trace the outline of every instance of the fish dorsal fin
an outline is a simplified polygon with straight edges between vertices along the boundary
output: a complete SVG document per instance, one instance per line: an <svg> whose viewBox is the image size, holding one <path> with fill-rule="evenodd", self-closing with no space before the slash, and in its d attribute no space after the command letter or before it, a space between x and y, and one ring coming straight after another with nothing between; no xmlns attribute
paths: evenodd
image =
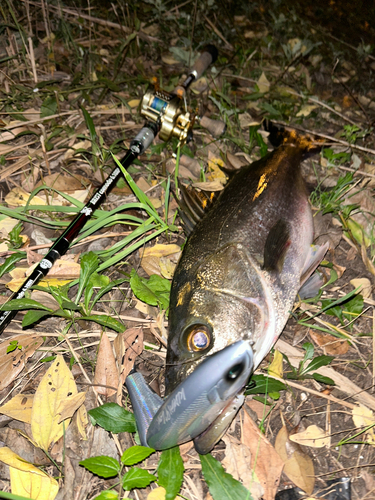
<svg viewBox="0 0 375 500"><path fill-rule="evenodd" d="M267 237L264 249L264 269L268 271L275 271L273 270L281 271L284 261L286 253L290 245L290 231L289 224L283 219L279 219L271 229Z"/></svg>
<svg viewBox="0 0 375 500"><path fill-rule="evenodd" d="M178 200L180 215L184 223L184 228L185 232L189 237L195 226L203 217L211 207L218 196L218 192L199 191L191 187L185 186L181 184L180 189L181 196Z"/></svg>

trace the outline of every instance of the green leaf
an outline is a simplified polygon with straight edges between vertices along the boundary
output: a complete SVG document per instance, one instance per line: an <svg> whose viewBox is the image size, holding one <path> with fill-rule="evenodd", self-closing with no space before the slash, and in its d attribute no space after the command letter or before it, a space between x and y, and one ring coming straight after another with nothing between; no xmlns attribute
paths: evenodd
<svg viewBox="0 0 375 500"><path fill-rule="evenodd" d="M26 256L25 252L17 252L8 257L5 261L0 267L0 278L5 274L13 270L15 266L15 262L16 263L20 260L26 257Z"/></svg>
<svg viewBox="0 0 375 500"><path fill-rule="evenodd" d="M50 116L56 114L58 109L57 105L57 101L55 96L48 96L43 102L41 106L40 117L42 118Z"/></svg>
<svg viewBox="0 0 375 500"><path fill-rule="evenodd" d="M25 328L38 321L42 318L46 316L48 316L52 314L51 312L47 311L29 310L25 315L22 322L22 327Z"/></svg>
<svg viewBox="0 0 375 500"><path fill-rule="evenodd" d="M60 305L62 309L66 309L72 311L79 311L82 309L80 305L75 303L72 301L65 298L63 298Z"/></svg>
<svg viewBox="0 0 375 500"><path fill-rule="evenodd" d="M322 383L330 385L335 385L335 384L334 380L330 378L317 373L314 373L312 376L316 381Z"/></svg>
<svg viewBox="0 0 375 500"><path fill-rule="evenodd" d="M253 375L250 382L255 383L255 388L252 383L245 391L245 395L254 394L264 394L277 393L279 396L279 391L286 390L286 385L282 382L269 377L259 374L261 375Z"/></svg>
<svg viewBox="0 0 375 500"><path fill-rule="evenodd" d="M343 316L350 320L354 319L354 317L362 313L364 305L364 299L362 295L358 294L350 300L344 304L343 305Z"/></svg>
<svg viewBox="0 0 375 500"><path fill-rule="evenodd" d="M116 433L125 432L133 433L136 432L136 427L134 415L130 412L121 407L115 403L107 403L99 407L88 411L89 415L94 419L96 423L108 431Z"/></svg>
<svg viewBox="0 0 375 500"><path fill-rule="evenodd" d="M81 269L80 274L79 283L76 300L74 301L78 304L84 289L87 285L93 273L95 272L99 265L99 260L98 255L91 251L82 256L80 261Z"/></svg>
<svg viewBox="0 0 375 500"><path fill-rule="evenodd" d="M307 361L313 358L314 354L314 348L313 344L307 342L302 345L303 349L305 349L305 353L304 357L303 364Z"/></svg>
<svg viewBox="0 0 375 500"><path fill-rule="evenodd" d="M145 470L135 467L129 470L124 476L122 481L122 485L124 490L129 491L135 488L143 488L148 486L152 482L156 481L156 477L152 474Z"/></svg>
<svg viewBox="0 0 375 500"><path fill-rule="evenodd" d="M101 477L106 478L117 476L121 468L119 462L115 459L111 457L107 456L99 456L95 457L92 457L79 462L79 465L81 465L91 472Z"/></svg>
<svg viewBox="0 0 375 500"><path fill-rule="evenodd" d="M12 311L14 310L18 311L28 309L39 309L50 312L53 312L53 310L34 300L26 298L20 299L15 299L8 302L2 305L2 310L8 311Z"/></svg>
<svg viewBox="0 0 375 500"><path fill-rule="evenodd" d="M200 459L202 466L202 472L211 494L214 500L253 500L251 493L238 481L225 471L221 464L209 454L207 455L200 455Z"/></svg>
<svg viewBox="0 0 375 500"><path fill-rule="evenodd" d="M91 140L94 141L96 140L97 136L94 123L92 118L85 108L82 105L80 106L83 114L86 125L89 131Z"/></svg>
<svg viewBox="0 0 375 500"><path fill-rule="evenodd" d="M96 498L95 496L95 500L118 500L118 494L113 490L105 490L107 491L102 491Z"/></svg>
<svg viewBox="0 0 375 500"><path fill-rule="evenodd" d="M82 319L88 321L92 321L97 323L108 328L110 328L114 330L119 333L120 333L124 332L126 328L121 322L110 316L100 315L90 315L88 316L82 316L81 320Z"/></svg>
<svg viewBox="0 0 375 500"><path fill-rule="evenodd" d="M142 446L133 446L127 449L126 449L121 458L121 462L125 465L128 466L136 464L142 461L156 451L154 449Z"/></svg>
<svg viewBox="0 0 375 500"><path fill-rule="evenodd" d="M316 357L310 362L308 366L304 368L301 374L305 374L314 370L316 370L323 366L327 366L334 358L335 357L325 355L321 355Z"/></svg>
<svg viewBox="0 0 375 500"><path fill-rule="evenodd" d="M167 309L169 305L169 298L171 285L170 281L157 275L151 275L149 279L139 277L135 270L133 268L131 272L130 284L133 292L139 300L153 306L158 306L162 309Z"/></svg>
<svg viewBox="0 0 375 500"><path fill-rule="evenodd" d="M161 454L158 466L158 484L166 489L166 500L173 500L180 491L183 479L184 467L183 461L180 454L179 447L175 447L164 451Z"/></svg>

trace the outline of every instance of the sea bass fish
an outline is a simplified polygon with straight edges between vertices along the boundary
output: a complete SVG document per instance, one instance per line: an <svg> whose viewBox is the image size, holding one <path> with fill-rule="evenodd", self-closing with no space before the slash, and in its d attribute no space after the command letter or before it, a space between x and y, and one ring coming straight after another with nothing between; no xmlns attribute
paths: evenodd
<svg viewBox="0 0 375 500"><path fill-rule="evenodd" d="M247 343L252 352L252 371L256 369L267 354L283 330L298 292L322 259L328 246L318 247L313 245L313 221L306 187L300 172L300 162L311 152L311 141L294 136L293 141L282 145L261 159L240 169L232 178L213 205L197 224L188 238L173 278L170 301L169 328L165 378L167 398L154 417L147 432L147 443L156 444L157 449L164 449L187 440L185 425L191 425L192 418L201 419L199 405L195 405L195 415L184 413L183 406L175 409L174 418L168 425L173 427L174 440L166 436L164 442L160 430L160 417L171 403L168 396L188 387L193 374L203 363L199 373L203 384L208 373L204 368L204 360L221 351L226 352L231 345L241 340ZM195 436L195 446L200 453L207 453L220 438L235 415L240 405L238 397L243 389L243 383L238 393L228 396L227 407L232 403L232 411L223 415L222 410L212 411L205 431ZM215 375L225 377L218 367Z"/></svg>

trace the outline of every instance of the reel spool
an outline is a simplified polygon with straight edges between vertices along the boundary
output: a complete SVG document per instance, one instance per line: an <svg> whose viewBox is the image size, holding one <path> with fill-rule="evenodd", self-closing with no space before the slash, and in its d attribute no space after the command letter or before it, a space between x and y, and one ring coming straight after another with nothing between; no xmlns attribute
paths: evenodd
<svg viewBox="0 0 375 500"><path fill-rule="evenodd" d="M162 140L167 141L174 136L179 140L180 144L184 144L192 127L194 120L194 115L185 109L183 105L183 99L177 94L172 94L160 89L155 88L154 90L148 90L143 96L141 108L141 114L149 121L156 124L160 127L159 136Z"/></svg>

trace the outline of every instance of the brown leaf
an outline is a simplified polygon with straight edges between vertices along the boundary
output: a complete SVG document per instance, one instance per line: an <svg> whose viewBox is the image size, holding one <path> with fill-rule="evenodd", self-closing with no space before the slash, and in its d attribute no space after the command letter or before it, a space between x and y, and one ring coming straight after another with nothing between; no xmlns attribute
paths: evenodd
<svg viewBox="0 0 375 500"><path fill-rule="evenodd" d="M336 356L337 355L346 354L349 348L349 345L346 339L339 339L330 334L322 333L314 330L310 330L310 335L313 340L318 346L323 347L324 353L328 355L332 355Z"/></svg>
<svg viewBox="0 0 375 500"><path fill-rule="evenodd" d="M251 469L254 470L257 477L264 490L264 500L274 500L279 482L281 473L283 468L283 462L273 446L260 431L256 424L252 420L245 410L242 413L244 420L241 442L249 447L251 454Z"/></svg>
<svg viewBox="0 0 375 500"><path fill-rule="evenodd" d="M85 399L85 394L86 393L82 392L69 396L62 401L61 401L57 410L57 413L61 415L58 423L62 422L68 418L72 418L76 410L84 403Z"/></svg>
<svg viewBox="0 0 375 500"><path fill-rule="evenodd" d="M116 401L120 404L122 393L122 388L126 378L132 369L136 358L139 355L143 352L143 330L139 328L129 328L125 332L118 334L114 342L114 346L117 362L119 367L118 371L119 375L119 381Z"/></svg>
<svg viewBox="0 0 375 500"><path fill-rule="evenodd" d="M295 443L302 445L311 447L316 448L321 448L330 445L330 437L326 435L325 431L316 425L312 425L301 431L289 436L289 439Z"/></svg>
<svg viewBox="0 0 375 500"><path fill-rule="evenodd" d="M96 388L97 392L108 397L116 393L116 388L118 387L119 377L115 359L111 344L105 332L104 332L100 343L97 360L93 384L98 384Z"/></svg>
<svg viewBox="0 0 375 500"><path fill-rule="evenodd" d="M278 454L284 463L284 472L293 483L310 495L314 488L315 480L313 463L310 457L302 452L300 446L289 439L289 434L285 425L280 430L276 438L275 444L275 448Z"/></svg>
<svg viewBox="0 0 375 500"><path fill-rule="evenodd" d="M284 472L293 483L304 491L309 495L311 495L313 491L315 482L314 468L313 463L311 458L305 454L299 451L295 451L292 456L285 464L284 468Z"/></svg>
<svg viewBox="0 0 375 500"><path fill-rule="evenodd" d="M7 387L18 375L23 369L28 358L32 356L37 349L42 345L44 341L41 335L20 334L3 341L0 345L0 391ZM7 354L7 349L12 340L18 342L18 346L22 347L22 349L17 349L14 351Z"/></svg>

